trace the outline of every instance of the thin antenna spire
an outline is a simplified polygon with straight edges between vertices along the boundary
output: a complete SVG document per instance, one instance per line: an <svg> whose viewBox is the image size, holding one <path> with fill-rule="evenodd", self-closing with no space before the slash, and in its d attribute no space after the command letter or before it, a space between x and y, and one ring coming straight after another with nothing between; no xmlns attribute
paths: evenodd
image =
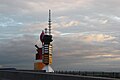
<svg viewBox="0 0 120 80"><path fill-rule="evenodd" d="M49 10L49 22L48 20L49 24L48 22L49 31L49 35L51 35L51 10Z"/></svg>

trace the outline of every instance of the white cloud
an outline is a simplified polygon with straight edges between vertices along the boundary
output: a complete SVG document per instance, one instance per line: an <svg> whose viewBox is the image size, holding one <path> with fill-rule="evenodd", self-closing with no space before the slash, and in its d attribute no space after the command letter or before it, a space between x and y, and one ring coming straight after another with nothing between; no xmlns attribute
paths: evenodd
<svg viewBox="0 0 120 80"><path fill-rule="evenodd" d="M120 17L116 16L110 16L110 18L116 21L120 22Z"/></svg>
<svg viewBox="0 0 120 80"><path fill-rule="evenodd" d="M115 58L119 56L120 55L115 55L107 53L105 54L100 54L88 56L83 57L86 58L92 58L90 59L97 58L114 58L115 56Z"/></svg>
<svg viewBox="0 0 120 80"><path fill-rule="evenodd" d="M60 24L64 27L70 27L79 26L80 25L80 21L72 21L68 22L63 22Z"/></svg>
<svg viewBox="0 0 120 80"><path fill-rule="evenodd" d="M72 0L68 1L69 0L63 1L65 0L60 0L54 1L56 0L49 0L43 1L39 0L41 1L33 1L27 2L27 6L29 6L32 10L36 11L45 10L52 9L58 11L63 11L77 8L83 6L87 5L92 1L94 0L83 0L85 1L79 0L75 0L77 1Z"/></svg>
<svg viewBox="0 0 120 80"><path fill-rule="evenodd" d="M54 30L53 32L52 30L53 37L58 37L62 34L60 33L62 32Z"/></svg>
<svg viewBox="0 0 120 80"><path fill-rule="evenodd" d="M107 17L106 19L102 17L99 17L95 18L97 17L86 16L85 15L84 20L90 22L92 24L100 24L98 25L102 24L106 24L108 21Z"/></svg>
<svg viewBox="0 0 120 80"><path fill-rule="evenodd" d="M23 25L26 27L21 31L30 32L34 32L40 30L38 31L43 30L45 30L43 29L48 28L48 26L47 22L38 22L36 23L27 24ZM60 22L56 22L52 23L52 30L54 31L61 32L56 30L58 29L62 29L70 27L75 27L80 25L80 21L73 21L75 20L69 22L69 21Z"/></svg>
<svg viewBox="0 0 120 80"><path fill-rule="evenodd" d="M90 32L86 33L84 32L82 33L62 33L61 36L71 37L71 39L76 39L81 41L90 42L102 42L109 41L113 42L113 41L116 42L115 39L117 38L111 35L100 33L91 33L93 32L89 33ZM111 40L112 40L112 41L111 41Z"/></svg>
<svg viewBox="0 0 120 80"><path fill-rule="evenodd" d="M61 17L57 17L56 19L61 20L69 19L69 17L67 16L59 16Z"/></svg>
<svg viewBox="0 0 120 80"><path fill-rule="evenodd" d="M67 1L63 0L43 0L45 1L41 0L23 0L17 1L19 0L14 0L14 2L12 2L8 0L3 0L5 1L0 0L1 5L0 8L1 12L6 13L6 12L11 13L16 13L20 14L18 13L25 14L29 14L38 13L42 11L47 11L45 10L51 9L57 11L67 11L73 9L79 8L85 6L86 6L94 0L83 0L85 1L81 0L75 0L77 1L71 0L65 0ZM9 11L13 11L14 12L9 12ZM7 10L8 9L10 10Z"/></svg>
<svg viewBox="0 0 120 80"><path fill-rule="evenodd" d="M38 23L39 22L35 23L32 23L23 25L26 27L23 29L21 29L21 31L30 32L34 32L39 30L40 31L45 29L47 25L48 24L44 22Z"/></svg>
<svg viewBox="0 0 120 80"><path fill-rule="evenodd" d="M98 42L102 42L106 41L113 40L116 38L110 35L102 34L87 34L89 35L82 36L82 38L84 41L91 42L95 41Z"/></svg>
<svg viewBox="0 0 120 80"><path fill-rule="evenodd" d="M22 22L18 22L13 19L13 18L2 16L0 14L0 26L3 27L12 26L16 26L23 25L23 23Z"/></svg>
<svg viewBox="0 0 120 80"><path fill-rule="evenodd" d="M98 16L106 18L110 20L120 22L120 16L114 15L110 15L102 14L98 14Z"/></svg>
<svg viewBox="0 0 120 80"><path fill-rule="evenodd" d="M108 21L109 20L106 20L102 21L102 24L106 24Z"/></svg>

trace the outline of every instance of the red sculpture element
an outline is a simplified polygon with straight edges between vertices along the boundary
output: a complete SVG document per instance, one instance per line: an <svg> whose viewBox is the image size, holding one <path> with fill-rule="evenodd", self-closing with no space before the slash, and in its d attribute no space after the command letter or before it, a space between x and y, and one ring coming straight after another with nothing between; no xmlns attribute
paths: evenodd
<svg viewBox="0 0 120 80"><path fill-rule="evenodd" d="M44 41L44 32L43 30L40 36L40 39L43 45Z"/></svg>
<svg viewBox="0 0 120 80"><path fill-rule="evenodd" d="M37 51L38 53L36 55L36 60L42 60L42 48L38 48Z"/></svg>

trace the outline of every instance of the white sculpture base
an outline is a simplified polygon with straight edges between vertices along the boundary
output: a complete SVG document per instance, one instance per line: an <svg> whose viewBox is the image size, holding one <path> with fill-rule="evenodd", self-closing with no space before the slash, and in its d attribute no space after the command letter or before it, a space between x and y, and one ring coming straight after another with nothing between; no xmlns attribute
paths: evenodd
<svg viewBox="0 0 120 80"><path fill-rule="evenodd" d="M42 70L46 70L46 72L54 72L54 71L51 67L50 65L46 65Z"/></svg>

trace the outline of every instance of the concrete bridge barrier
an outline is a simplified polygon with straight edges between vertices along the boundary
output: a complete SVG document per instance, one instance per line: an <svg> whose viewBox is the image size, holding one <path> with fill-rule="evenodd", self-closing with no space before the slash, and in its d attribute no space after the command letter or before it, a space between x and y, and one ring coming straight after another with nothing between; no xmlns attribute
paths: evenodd
<svg viewBox="0 0 120 80"><path fill-rule="evenodd" d="M0 80L118 80L120 79L107 78L97 77L83 76L75 75L61 74L50 73L40 72L23 71L9 70L0 70Z"/></svg>

